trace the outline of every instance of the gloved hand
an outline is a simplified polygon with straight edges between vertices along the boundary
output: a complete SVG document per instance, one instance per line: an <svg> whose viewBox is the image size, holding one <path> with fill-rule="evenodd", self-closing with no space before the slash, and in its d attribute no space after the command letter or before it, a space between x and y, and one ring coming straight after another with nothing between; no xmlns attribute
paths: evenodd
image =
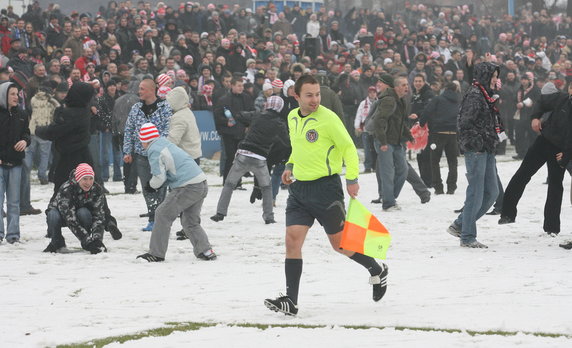
<svg viewBox="0 0 572 348"><path fill-rule="evenodd" d="M149 181L144 188L145 191L149 193L155 193L157 190L152 187L151 186Z"/></svg>
<svg viewBox="0 0 572 348"><path fill-rule="evenodd" d="M557 156L557 161L558 165L562 168L566 168L570 160L571 160L569 152L563 152L559 159Z"/></svg>
<svg viewBox="0 0 572 348"><path fill-rule="evenodd" d="M85 249L91 253L92 254L97 254L101 252L107 252L107 250L105 246L100 239L95 239L97 240L94 240L90 243L86 245Z"/></svg>
<svg viewBox="0 0 572 348"><path fill-rule="evenodd" d="M115 222L112 222L107 225L106 229L111 235L114 240L118 240L122 238L122 234L118 228Z"/></svg>
<svg viewBox="0 0 572 348"><path fill-rule="evenodd" d="M253 190L250 197L250 203L252 204L257 200L263 199L262 198L262 193L260 188L256 186L253 189Z"/></svg>

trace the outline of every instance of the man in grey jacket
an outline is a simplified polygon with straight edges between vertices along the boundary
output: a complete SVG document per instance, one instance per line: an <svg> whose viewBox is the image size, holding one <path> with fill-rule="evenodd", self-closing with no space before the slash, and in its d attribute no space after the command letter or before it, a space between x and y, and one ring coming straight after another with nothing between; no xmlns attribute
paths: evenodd
<svg viewBox="0 0 572 348"><path fill-rule="evenodd" d="M406 159L406 149L405 144L408 140L412 141L413 139L409 130L406 126L406 120L407 116L406 107L406 102L404 98L407 94L409 89L407 78L403 77L398 77L394 82L394 88L389 88L381 95L379 105L374 116L375 128L374 134L376 140L375 144L380 148L381 152L379 157L380 161L383 201L382 206L384 211L389 211L400 210L396 200L406 180L408 172L408 167Z"/></svg>

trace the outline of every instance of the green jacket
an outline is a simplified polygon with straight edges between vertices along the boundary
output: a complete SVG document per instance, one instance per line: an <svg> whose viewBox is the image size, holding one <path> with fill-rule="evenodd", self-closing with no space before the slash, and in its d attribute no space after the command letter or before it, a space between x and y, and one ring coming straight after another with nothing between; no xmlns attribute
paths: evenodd
<svg viewBox="0 0 572 348"><path fill-rule="evenodd" d="M379 105L376 110L374 115L374 123L375 127L374 136L382 145L386 145L390 144L395 145L402 144L413 139L407 125L407 108L405 100L398 97L393 88L389 88L382 93L379 99Z"/></svg>

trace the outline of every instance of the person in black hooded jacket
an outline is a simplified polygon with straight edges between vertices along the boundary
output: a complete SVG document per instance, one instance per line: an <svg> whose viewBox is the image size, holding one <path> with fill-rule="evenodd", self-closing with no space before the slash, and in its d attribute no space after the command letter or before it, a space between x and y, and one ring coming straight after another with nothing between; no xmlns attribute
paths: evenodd
<svg viewBox="0 0 572 348"><path fill-rule="evenodd" d="M233 190L242 176L247 172L253 172L256 178L262 193L263 211L263 218L266 224L275 223L273 209L271 180L266 161L274 144L284 141L287 137L288 132L286 124L281 119L280 112L284 106L284 100L278 96L270 96L266 103L264 112L240 112L235 114L236 120L249 128L244 138L239 144L235 157L233 153L226 154L234 159L226 180L217 205L217 213L211 219L217 222L223 220L227 213Z"/></svg>
<svg viewBox="0 0 572 348"><path fill-rule="evenodd" d="M244 89L242 78L233 78L231 84L231 90L215 102L214 115L215 125L218 133L221 137L223 141L224 150L226 154L226 159L223 165L223 183L225 182L233 161L235 153L238 147L238 143L244 138L245 132L245 125L236 122L233 117L240 112L245 111L253 111L254 107L251 98L245 93L243 93ZM225 117L225 110L230 111L230 118Z"/></svg>
<svg viewBox="0 0 572 348"><path fill-rule="evenodd" d="M3 204L5 195L7 200L7 212L6 240L11 244L19 241L20 237L19 221L20 211L20 185L22 166L26 147L30 145L31 141L27 118L18 110L18 89L15 84L9 82L5 82L0 85L0 243L4 238L5 231L4 228Z"/></svg>
<svg viewBox="0 0 572 348"><path fill-rule="evenodd" d="M60 155L57 163L51 164L55 167L54 174L54 195L63 183L68 180L69 173L80 163L86 163L93 166L93 161L89 149L91 117L91 112L88 106L95 92L94 88L90 84L79 82L72 85L65 99L65 107L61 107L56 110L54 116L54 123L48 126L36 128L36 135L43 139L53 141L56 149Z"/></svg>
<svg viewBox="0 0 572 348"><path fill-rule="evenodd" d="M541 132L533 144L528 150L519 168L510 181L505 191L501 215L498 224L514 223L517 213L517 205L531 177L546 163L548 170L548 190L544 210L544 221L543 228L545 232L552 236L557 235L560 231L560 215L562 202L564 173L572 152L572 82L568 88L568 93L561 92L550 82L542 87L540 101L536 105L532 114L532 128L536 133ZM542 122L541 118L545 118L545 123Z"/></svg>
<svg viewBox="0 0 572 348"><path fill-rule="evenodd" d="M495 104L496 100L493 96L499 74L499 66L488 62L484 62L476 65L474 69L474 81L464 97L459 111L457 127L459 136L460 148L464 152L468 183L464 209L454 222L450 225L447 231L452 235L460 238L460 247L479 248L487 248L487 246L477 241L476 221L492 206L498 195L498 187L495 154L495 149L499 141L500 117L498 110Z"/></svg>
<svg viewBox="0 0 572 348"><path fill-rule="evenodd" d="M417 74L413 80L413 88L411 100L411 114L415 114L418 118L422 116L425 109L429 103L435 96L430 86L426 83L424 74ZM417 160L420 176L424 184L428 187L432 187L431 150L431 149L427 147L417 154ZM406 121L410 129L416 121L415 118L408 118ZM439 194L438 189L435 194Z"/></svg>
<svg viewBox="0 0 572 348"><path fill-rule="evenodd" d="M452 82L446 85L443 93L431 100L425 109L420 119L420 125L423 126L428 123L429 127L430 158L431 166L432 187L435 189L435 194L443 194L443 184L440 171L440 159L444 149L447 160L449 173L447 179L447 194L453 194L457 187L457 157L458 153L457 132L457 117L459 109L460 97L457 85Z"/></svg>

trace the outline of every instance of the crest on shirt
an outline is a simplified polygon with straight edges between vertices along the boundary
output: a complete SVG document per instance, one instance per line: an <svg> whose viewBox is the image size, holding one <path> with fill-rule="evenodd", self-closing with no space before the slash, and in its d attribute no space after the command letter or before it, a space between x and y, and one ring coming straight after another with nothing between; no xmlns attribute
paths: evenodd
<svg viewBox="0 0 572 348"><path fill-rule="evenodd" d="M319 136L317 131L315 129L311 129L306 132L306 140L311 143L313 143L317 141Z"/></svg>

